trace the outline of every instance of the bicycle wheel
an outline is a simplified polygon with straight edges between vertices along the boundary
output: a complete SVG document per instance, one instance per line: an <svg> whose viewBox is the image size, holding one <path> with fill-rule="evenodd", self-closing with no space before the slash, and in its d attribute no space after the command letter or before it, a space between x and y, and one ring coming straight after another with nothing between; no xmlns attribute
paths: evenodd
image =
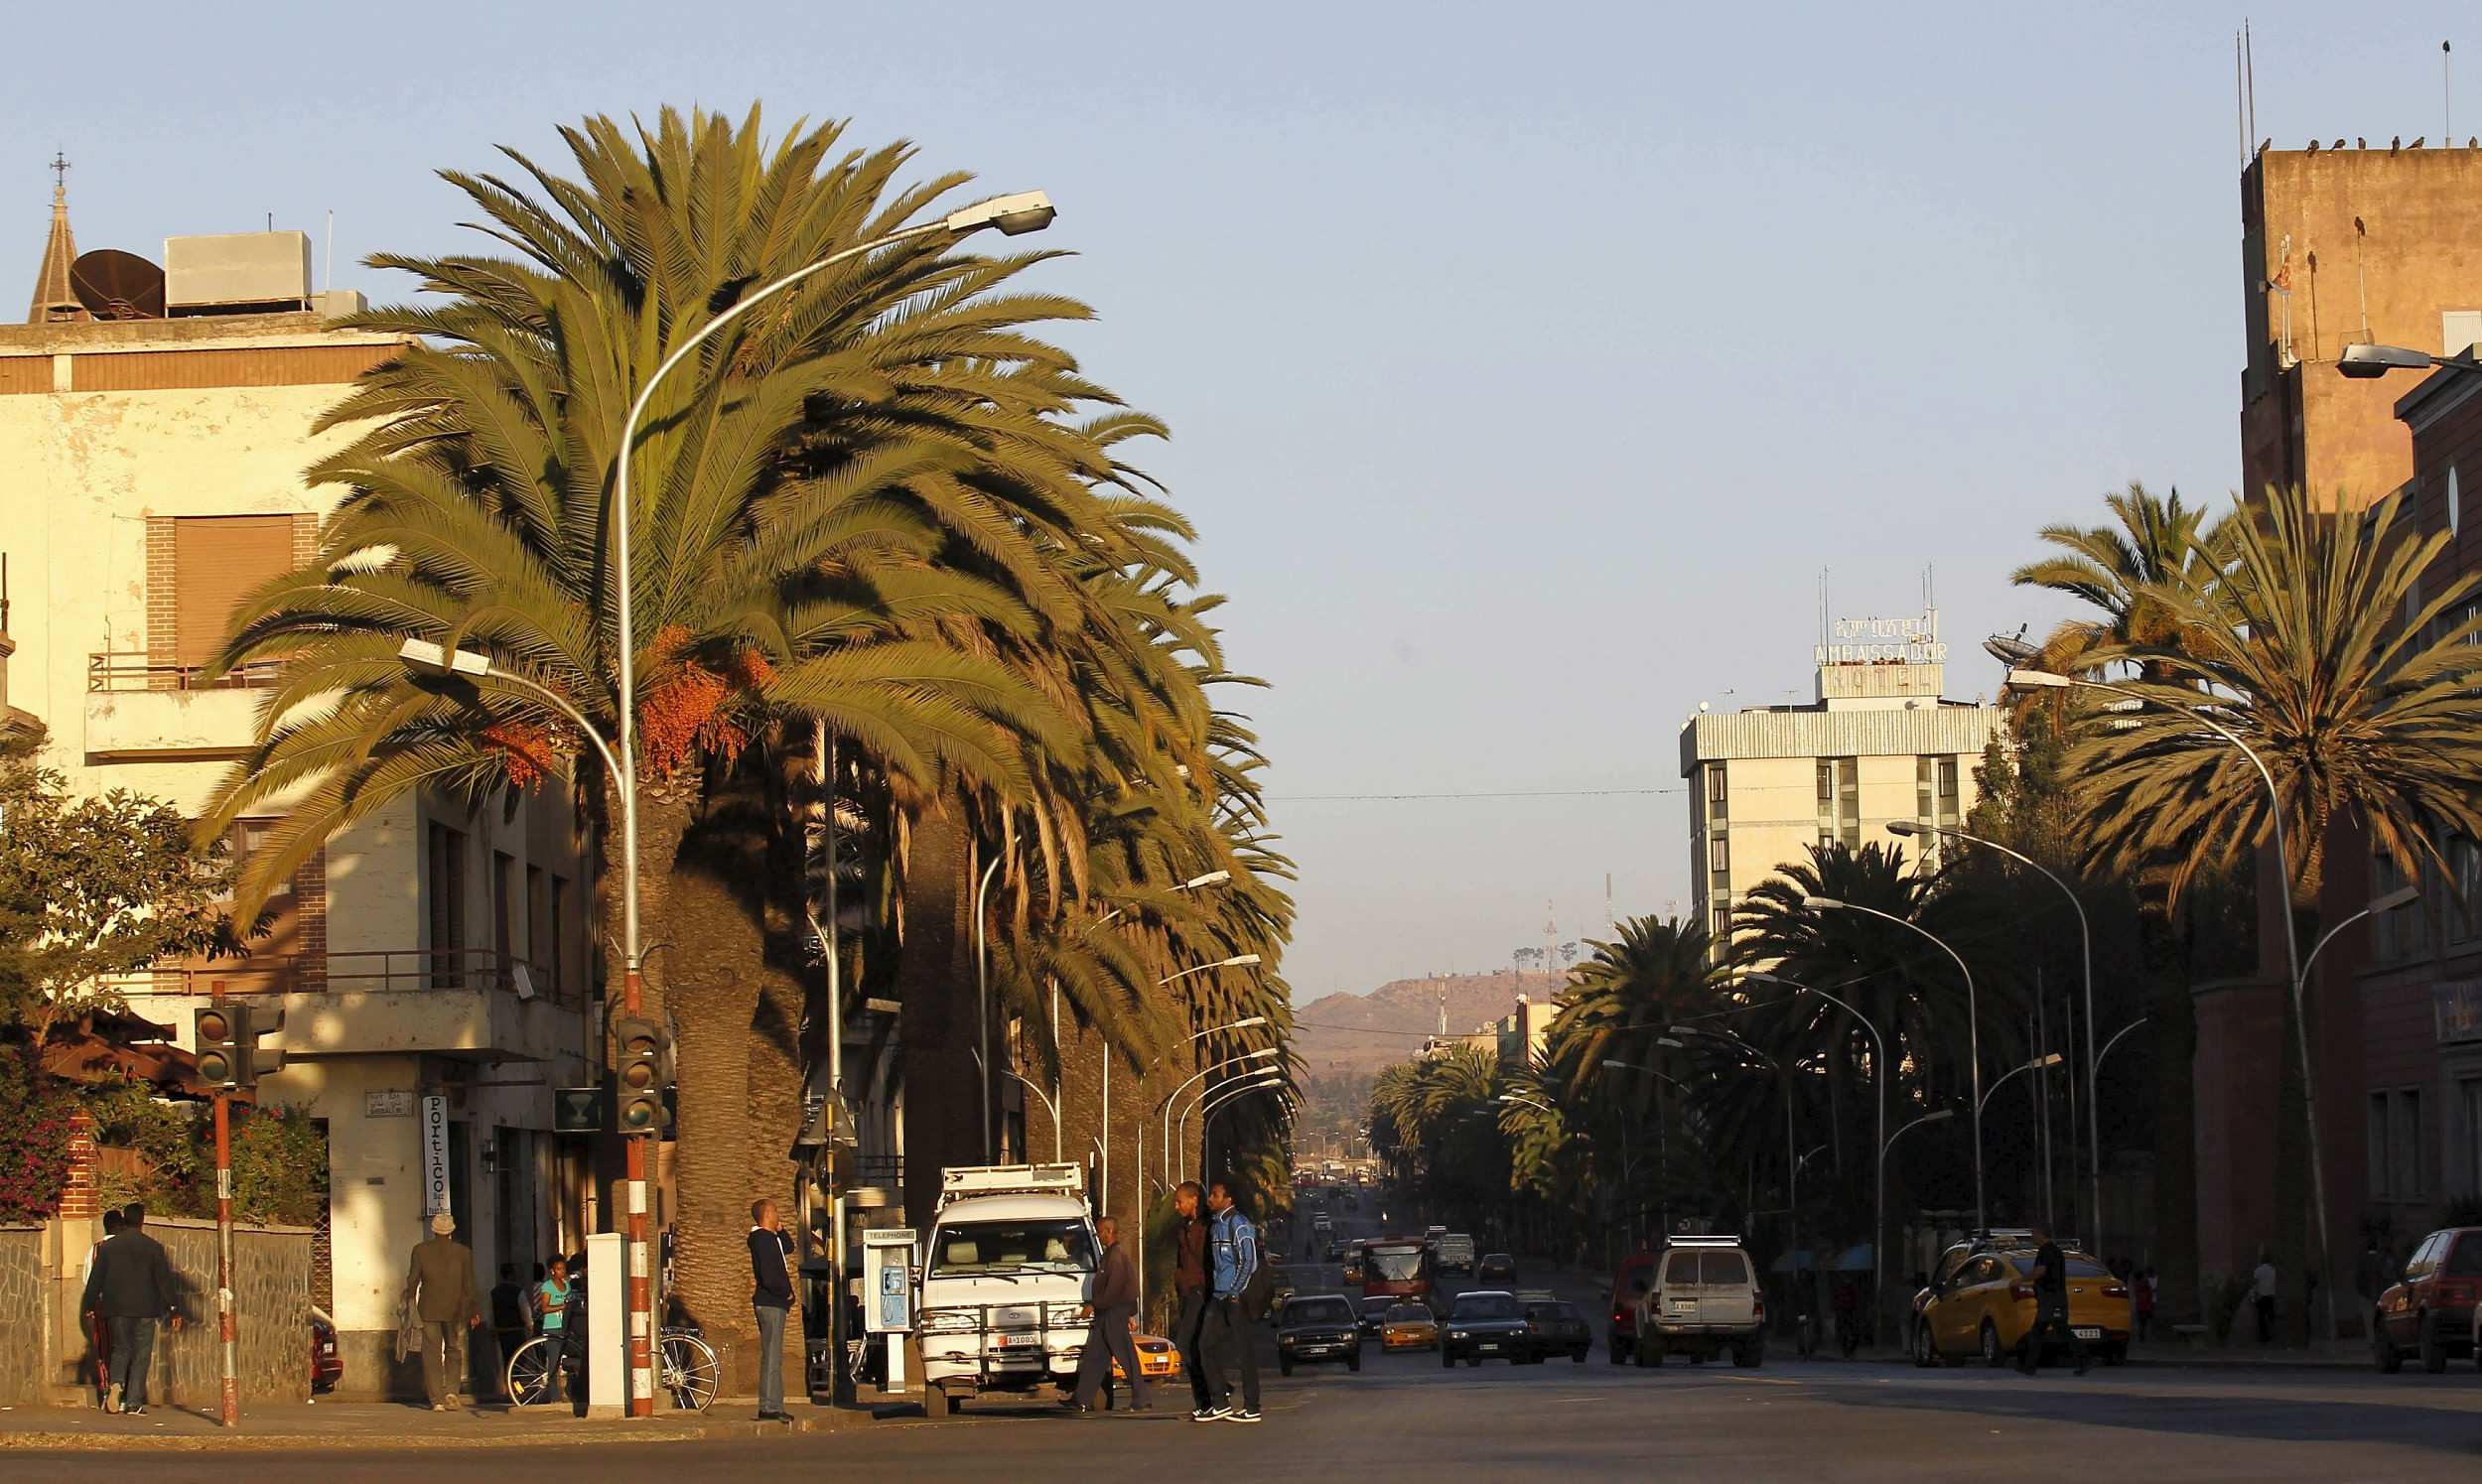
<svg viewBox="0 0 2482 1484"><path fill-rule="evenodd" d="M548 1362L550 1352L546 1338L537 1337L520 1346L509 1358L504 1378L506 1391L511 1407L525 1407L545 1400L551 1389Z"/></svg>
<svg viewBox="0 0 2482 1484"><path fill-rule="evenodd" d="M720 1365L714 1352L702 1339L685 1333L664 1335L660 1353L660 1384L676 1409L702 1413L711 1405L719 1389Z"/></svg>

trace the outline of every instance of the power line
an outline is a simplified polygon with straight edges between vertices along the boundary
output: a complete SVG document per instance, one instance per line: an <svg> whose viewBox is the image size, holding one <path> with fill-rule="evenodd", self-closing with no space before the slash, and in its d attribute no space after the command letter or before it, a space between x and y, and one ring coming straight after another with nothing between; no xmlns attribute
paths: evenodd
<svg viewBox="0 0 2482 1484"><path fill-rule="evenodd" d="M1344 1032L1428 1038L1437 1033L1429 1030L1394 1030L1375 1027L1362 1027L1296 1020L1291 1022L1294 1028L1311 1028Z"/></svg>
<svg viewBox="0 0 2482 1484"><path fill-rule="evenodd" d="M1620 788L1554 790L1509 790L1388 793L1340 793L1268 796L1268 802L1376 801L1412 801L1528 798L1568 798L1664 795L1685 792L1684 785L1652 788Z"/></svg>

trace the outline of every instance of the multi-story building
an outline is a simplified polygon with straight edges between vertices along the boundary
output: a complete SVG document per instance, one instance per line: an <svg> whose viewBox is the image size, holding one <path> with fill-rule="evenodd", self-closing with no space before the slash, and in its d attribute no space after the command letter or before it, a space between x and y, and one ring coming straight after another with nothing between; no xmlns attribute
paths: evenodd
<svg viewBox="0 0 2482 1484"><path fill-rule="evenodd" d="M2240 418L2245 498L2274 485L2297 485L2349 512L2394 495L2416 500L2421 521L2462 531L2457 470L2482 464L2456 431L2470 414L2444 371L2409 396L2402 379L2350 380L2336 370L2345 345L2374 341L2453 354L2482 339L2482 153L2464 149L2263 151L2241 174L2246 349ZM2451 928L2437 893L2372 928L2346 932L2321 954L2308 993L2332 1241L2347 1250L2366 1213L2417 1228L2448 1181L2439 1155L2453 1130L2472 1128L2440 1050L2451 1023L2463 958L2440 954ZM2275 1233L2277 1078L2271 1071L2293 1053L2282 1041L2287 974L2276 864L2263 852L2258 875L2260 971L2253 979L2199 987L2195 1077L2200 1260L2205 1272L2245 1272ZM2339 921L2379 892L2366 845L2345 826L2327 848L2322 919ZM2434 1019L2433 992L2447 994L2451 1019ZM2460 539L2455 562L2473 560Z"/></svg>
<svg viewBox="0 0 2482 1484"><path fill-rule="evenodd" d="M212 664L239 600L310 558L335 489L308 487L303 472L350 435L312 429L362 371L396 352L399 339L333 324L359 296L312 294L306 241L292 232L168 241L169 294L159 305L78 298L65 202L58 196L29 325L0 327L0 544L6 558L5 713L48 728L45 759L84 790L132 789L197 815L254 739L271 675L261 666L218 675ZM489 1282L501 1262L519 1269L579 1245L597 1221L585 1140L555 1133L554 1089L598 1080L597 956L590 952L593 867L565 789L552 787L475 807L441 794L408 795L331 841L279 892L244 958L161 964L121 985L135 1012L191 1038L192 1011L216 990L285 1010L283 1070L260 1083L258 1099L307 1109L328 1135L330 1194L313 1287L347 1343L346 1389L367 1395L387 1388L405 1259L435 1205L453 1210ZM231 850L246 858L273 823L250 818L232 830Z"/></svg>
<svg viewBox="0 0 2482 1484"><path fill-rule="evenodd" d="M1836 619L1817 650L1814 702L1692 715L1680 734L1680 772L1690 786L1690 881L1721 956L1730 939L1732 914L1743 897L1788 863L1803 862L1807 847L1827 842L1899 844L1884 831L1890 820L1945 827L1960 826L1978 798L1974 771L2002 725L1999 708L1943 699L1945 646L1939 639L1935 610L1914 619ZM1936 859L1937 842L1924 837L1916 843Z"/></svg>

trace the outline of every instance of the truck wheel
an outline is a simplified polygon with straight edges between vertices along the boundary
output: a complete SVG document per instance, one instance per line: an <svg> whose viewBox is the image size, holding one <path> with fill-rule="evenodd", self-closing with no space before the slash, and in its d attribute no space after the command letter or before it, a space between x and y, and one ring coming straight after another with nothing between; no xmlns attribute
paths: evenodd
<svg viewBox="0 0 2482 1484"><path fill-rule="evenodd" d="M1996 1327L1992 1320L1985 1318L1980 1327L1980 1348L1982 1357L1988 1367L1996 1369L2007 1363L2007 1353L1999 1343Z"/></svg>
<svg viewBox="0 0 2482 1484"><path fill-rule="evenodd" d="M1616 1337L1611 1337L1607 1346L1609 1363L1616 1366L1629 1360L1630 1348L1628 1344Z"/></svg>
<svg viewBox="0 0 2482 1484"><path fill-rule="evenodd" d="M951 1417L955 1408L954 1400L944 1389L934 1386L925 1388L925 1414L931 1419L942 1419Z"/></svg>

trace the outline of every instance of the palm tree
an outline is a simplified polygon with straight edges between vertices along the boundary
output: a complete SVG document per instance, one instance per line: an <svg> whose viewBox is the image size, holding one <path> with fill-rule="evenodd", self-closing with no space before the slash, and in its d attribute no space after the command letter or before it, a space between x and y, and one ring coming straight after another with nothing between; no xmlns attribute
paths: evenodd
<svg viewBox="0 0 2482 1484"><path fill-rule="evenodd" d="M2230 872L2281 828L2292 858L2282 863L2287 905L2300 941L2315 942L2329 828L2349 822L2365 834L2380 858L2410 878L2442 867L2447 835L2482 836L2482 650L2474 608L2482 573L2426 581L2451 540L2447 532L2413 529L2399 498L2382 501L2357 517L2318 508L2301 490L2275 490L2223 525L2223 564L2197 563L2149 589L2177 642L2137 643L2097 651L2096 661L2136 663L2145 677L2129 685L2140 709L2088 712L2070 762L2085 785L2082 811L2103 860L2160 872L2172 900L2208 872ZM2296 1058L2284 1057L2281 1178L2296 1185L2307 1112ZM2266 779L2243 752L2193 719L2204 709L2265 761ZM2286 1000L2290 1036L2304 1052L2315 1036Z"/></svg>
<svg viewBox="0 0 2482 1484"><path fill-rule="evenodd" d="M2084 657L2101 648L2174 643L2177 619L2153 594L2160 585L2213 571L2212 541L2202 537L2203 509L2185 504L2176 489L2160 500L2134 480L2125 492L2105 496L2118 524L2090 527L2060 524L2043 527L2039 537L2061 550L2017 569L2009 579L2016 585L2042 587L2077 598L2098 611L2099 617L2064 619L2045 643L2038 661L2045 669L2068 674L2086 668Z"/></svg>
<svg viewBox="0 0 2482 1484"><path fill-rule="evenodd" d="M1040 257L977 258L932 235L832 268L710 341L701 366L664 382L632 454L637 714L644 744L640 846L647 939L702 948L653 958L648 989L681 1039L681 1295L708 1323L735 1326L744 1307L734 1208L789 1179L780 1131L749 1129L752 1078L790 1076L752 1027L799 1003L742 849L698 846L706 800L741 767L768 773L788 717L819 725L870 759L899 808L937 822L939 800L1031 798L1046 757L1080 749L1078 720L1019 657L958 639L962 630L1032 632L1068 589L1045 563L1153 559L1152 512L1096 493L1117 476L1109 449L1065 414L1109 398L1028 327L1087 313L1072 301L1001 290ZM511 155L532 189L490 175L448 174L516 255L373 259L412 273L442 304L372 311L356 323L420 337L321 423L352 436L311 477L345 490L313 565L248 602L222 662L283 657L285 678L262 711L260 742L225 781L203 829L282 799L287 819L240 883L244 911L323 842L421 787L479 804L503 788L532 786L574 756L591 814L609 818L608 787L558 712L518 692L416 682L392 658L406 636L467 647L570 700L601 733L617 731L612 481L624 410L655 363L754 286L917 217L962 178L897 188L909 147L841 152L838 128L798 130L767 146L758 120L665 111L650 130L597 118L564 132L579 182ZM941 958L936 910L908 915L907 971ZM896 853L926 873L939 865L936 823ZM610 881L618 843L600 830Z"/></svg>

